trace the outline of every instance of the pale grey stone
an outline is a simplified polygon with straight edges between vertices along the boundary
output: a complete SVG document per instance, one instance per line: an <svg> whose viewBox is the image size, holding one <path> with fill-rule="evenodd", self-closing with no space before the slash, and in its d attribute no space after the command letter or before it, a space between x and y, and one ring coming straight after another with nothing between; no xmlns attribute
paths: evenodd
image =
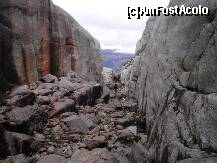
<svg viewBox="0 0 217 163"><path fill-rule="evenodd" d="M217 153L217 129L216 125L217 117L217 103L216 101L217 85L216 38L216 29L217 21L215 13L216 7L216 0L171 0L169 6L181 5L190 6L196 6L201 5L210 8L211 16L168 16L150 17L141 38L137 44L136 57L133 64L124 71L122 77L122 81L127 85L129 97L138 102L139 112L145 116L146 120L146 127L148 135L148 141L146 147L150 154L148 157L154 162L166 162L171 163L176 162L178 158L201 157L205 154L209 155L210 151ZM199 149L194 148L199 145Z"/></svg>

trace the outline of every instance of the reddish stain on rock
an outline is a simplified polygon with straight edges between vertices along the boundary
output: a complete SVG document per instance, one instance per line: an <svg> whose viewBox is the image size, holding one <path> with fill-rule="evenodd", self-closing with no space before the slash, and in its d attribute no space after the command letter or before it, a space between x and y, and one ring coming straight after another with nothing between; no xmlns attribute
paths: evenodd
<svg viewBox="0 0 217 163"><path fill-rule="evenodd" d="M96 74L101 74L101 68L100 64L96 63L98 56L100 56L100 47L97 41L74 20L71 16L61 9L53 4L51 0L23 0L19 1L4 1L0 2L0 91L9 84L15 85L24 84L28 84L39 79L40 77L50 73L59 77L67 74L69 71L74 70L79 74L87 74L86 78L93 80L95 80ZM94 58L90 63L88 58ZM93 70L89 73L86 73L90 70ZM87 59L90 64L87 64Z"/></svg>

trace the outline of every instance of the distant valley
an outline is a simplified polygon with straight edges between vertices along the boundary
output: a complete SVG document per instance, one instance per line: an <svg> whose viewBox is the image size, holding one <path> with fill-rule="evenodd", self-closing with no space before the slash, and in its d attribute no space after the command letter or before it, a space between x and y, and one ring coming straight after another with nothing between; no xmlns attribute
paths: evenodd
<svg viewBox="0 0 217 163"><path fill-rule="evenodd" d="M118 52L117 53L115 49L103 49L101 54L102 54L103 63L103 67L107 67L112 69L117 72L119 72L120 71L122 67L124 62L128 59L134 56L134 54L126 53L122 53Z"/></svg>

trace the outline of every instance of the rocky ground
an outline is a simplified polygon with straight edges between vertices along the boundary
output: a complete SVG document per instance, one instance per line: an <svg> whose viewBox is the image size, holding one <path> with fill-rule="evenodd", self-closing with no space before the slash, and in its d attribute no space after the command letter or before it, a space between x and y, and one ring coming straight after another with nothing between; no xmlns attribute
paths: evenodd
<svg viewBox="0 0 217 163"><path fill-rule="evenodd" d="M118 89L115 94L113 82L105 84L102 88L100 84L88 82L72 72L65 77L59 79L49 74L45 76L39 81L29 86L22 86L18 87L4 95L1 101L0 114L0 159L0 163L31 163L35 162L44 163L102 163L106 162L113 163L121 163L136 162L141 163L147 152L143 147L146 142L147 136L145 135L144 120L137 112L137 104L131 101L127 100L125 87L117 80Z"/></svg>

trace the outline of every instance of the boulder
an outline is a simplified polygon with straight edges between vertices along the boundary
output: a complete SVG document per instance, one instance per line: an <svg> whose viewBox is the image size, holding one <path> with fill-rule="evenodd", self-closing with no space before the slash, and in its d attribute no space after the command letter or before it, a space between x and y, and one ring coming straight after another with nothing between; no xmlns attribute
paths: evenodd
<svg viewBox="0 0 217 163"><path fill-rule="evenodd" d="M6 113L7 117L8 117L9 121L11 121L10 125L6 126L7 129L7 127L11 130L19 132L30 133L33 131L39 131L43 129L44 125L47 121L48 116L43 109L39 108L36 104L35 106L28 106L21 108L15 108L10 111L11 112Z"/></svg>
<svg viewBox="0 0 217 163"><path fill-rule="evenodd" d="M55 147L54 146L50 146L47 148L47 152L50 154L54 154L55 150Z"/></svg>
<svg viewBox="0 0 217 163"><path fill-rule="evenodd" d="M103 148L107 147L107 143L105 137L103 136L97 136L92 139L88 139L84 140L85 145L86 143L86 148L89 150L91 150L95 148Z"/></svg>
<svg viewBox="0 0 217 163"><path fill-rule="evenodd" d="M92 128L96 127L95 121L96 123L98 119L93 115L91 114L80 114L79 117L85 122L88 127L88 128L92 129Z"/></svg>
<svg viewBox="0 0 217 163"><path fill-rule="evenodd" d="M37 163L67 163L67 159L66 161L65 157L53 154L49 154L51 155L48 155L39 160Z"/></svg>
<svg viewBox="0 0 217 163"><path fill-rule="evenodd" d="M9 95L6 101L7 101L8 104L12 106L24 107L28 105L32 105L35 102L36 98L35 94L30 90L26 87L28 86L21 86L19 87L14 89Z"/></svg>
<svg viewBox="0 0 217 163"><path fill-rule="evenodd" d="M117 109L115 110L123 110L123 108L121 102L117 99L113 99L110 101L110 105L115 108Z"/></svg>
<svg viewBox="0 0 217 163"><path fill-rule="evenodd" d="M49 89L37 89L33 92L37 95L46 96L54 94L53 93L53 91Z"/></svg>
<svg viewBox="0 0 217 163"><path fill-rule="evenodd" d="M49 97L45 96L37 96L36 103L40 105L49 105L51 101Z"/></svg>
<svg viewBox="0 0 217 163"><path fill-rule="evenodd" d="M111 114L111 117L114 118L123 118L125 116L125 112L123 111L118 111L120 112L115 112Z"/></svg>
<svg viewBox="0 0 217 163"><path fill-rule="evenodd" d="M65 140L68 140L74 143L76 143L82 140L82 136L79 134L73 134L69 135L63 136L61 138Z"/></svg>
<svg viewBox="0 0 217 163"><path fill-rule="evenodd" d="M124 161L127 159L121 158L121 156L112 155L107 149L103 148L97 148L90 151L88 151L84 149L76 150L71 157L71 163L97 163L95 162L105 163L109 162L110 163L129 163Z"/></svg>
<svg viewBox="0 0 217 163"><path fill-rule="evenodd" d="M116 142L120 142L124 144L133 144L136 139L136 136L130 132L124 132L120 133L117 137Z"/></svg>
<svg viewBox="0 0 217 163"><path fill-rule="evenodd" d="M62 135L64 132L60 125L58 125L52 128L52 133L55 135Z"/></svg>
<svg viewBox="0 0 217 163"><path fill-rule="evenodd" d="M46 139L44 135L39 133L35 133L34 136L34 140L38 141L39 142L45 142Z"/></svg>
<svg viewBox="0 0 217 163"><path fill-rule="evenodd" d="M0 160L0 163L31 163L35 161L35 159L28 157L24 156L26 155L20 154L19 155L11 156L10 155L7 159L3 160Z"/></svg>
<svg viewBox="0 0 217 163"><path fill-rule="evenodd" d="M61 78L63 79L59 82L59 86L61 90L62 89L69 92L72 92L79 89L83 87L83 85L79 83L73 83L67 80L67 79Z"/></svg>
<svg viewBox="0 0 217 163"><path fill-rule="evenodd" d="M96 102L97 98L101 96L101 91L98 90L101 89L99 85L99 88L95 87L93 86L95 85L88 84L84 84L82 88L75 91L73 95L74 98L77 104L82 105L94 105Z"/></svg>
<svg viewBox="0 0 217 163"><path fill-rule="evenodd" d="M40 80L45 83L54 83L55 81L56 79L57 81L57 77L53 75L49 74L48 74L44 76L40 79Z"/></svg>
<svg viewBox="0 0 217 163"><path fill-rule="evenodd" d="M66 158L70 158L73 152L71 146L68 145L67 147L57 148L55 152L55 154L63 156ZM71 161L66 162L68 163Z"/></svg>
<svg viewBox="0 0 217 163"><path fill-rule="evenodd" d="M36 90L40 90L44 89L49 90L55 90L59 89L58 84L54 83L43 83L39 84L39 85Z"/></svg>
<svg viewBox="0 0 217 163"><path fill-rule="evenodd" d="M69 127L71 131L78 132L87 133L89 131L93 124L94 123L90 121L83 117L84 118L74 115L71 116L63 119L61 120Z"/></svg>
<svg viewBox="0 0 217 163"><path fill-rule="evenodd" d="M63 100L54 103L54 110L51 115L50 117L53 118L51 117L57 116L65 112L74 112L76 111L75 108L76 110L75 106L75 102L73 100L69 99L61 99Z"/></svg>
<svg viewBox="0 0 217 163"><path fill-rule="evenodd" d="M125 101L125 100L121 102L123 109L136 112L138 109L138 104L136 102L132 101Z"/></svg>

